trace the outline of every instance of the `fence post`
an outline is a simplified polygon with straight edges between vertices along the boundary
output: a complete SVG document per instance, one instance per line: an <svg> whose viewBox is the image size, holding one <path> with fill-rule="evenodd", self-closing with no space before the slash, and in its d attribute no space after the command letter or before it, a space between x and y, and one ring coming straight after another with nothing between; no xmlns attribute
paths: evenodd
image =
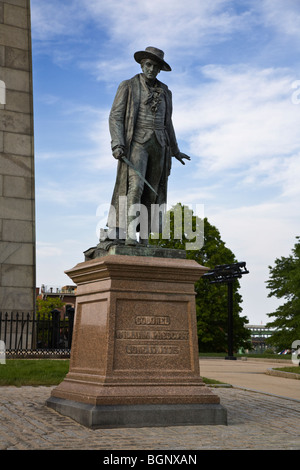
<svg viewBox="0 0 300 470"><path fill-rule="evenodd" d="M59 347L60 335L60 311L56 309L55 309L51 311L52 315L52 339L51 343L52 349L56 349Z"/></svg>
<svg viewBox="0 0 300 470"><path fill-rule="evenodd" d="M64 321L62 318L62 312L57 309L52 310L50 314L46 316L48 318L41 318L39 311L36 314L20 312L6 312L0 311L0 341L5 342L6 354L12 354L15 352L24 354L38 352L56 350L64 350L64 354L68 354L71 348L75 310L70 304L66 310Z"/></svg>

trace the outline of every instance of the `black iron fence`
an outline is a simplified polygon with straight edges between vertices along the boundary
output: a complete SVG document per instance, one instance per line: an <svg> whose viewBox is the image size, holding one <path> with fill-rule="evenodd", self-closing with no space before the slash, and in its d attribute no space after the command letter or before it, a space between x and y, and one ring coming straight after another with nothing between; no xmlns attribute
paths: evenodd
<svg viewBox="0 0 300 470"><path fill-rule="evenodd" d="M48 314L17 312L0 312L0 340L4 342L5 346L6 356L60 356L69 357L71 348L74 318L74 308L69 307L64 314L58 310L54 310Z"/></svg>

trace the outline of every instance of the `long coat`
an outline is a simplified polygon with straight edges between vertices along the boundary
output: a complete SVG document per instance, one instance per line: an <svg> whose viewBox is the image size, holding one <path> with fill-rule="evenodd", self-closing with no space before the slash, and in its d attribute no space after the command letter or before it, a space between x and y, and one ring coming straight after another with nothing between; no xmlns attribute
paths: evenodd
<svg viewBox="0 0 300 470"><path fill-rule="evenodd" d="M109 118L109 126L111 137L111 147L122 146L125 148L125 155L130 161L130 150L139 108L141 96L141 92L140 73L132 78L124 81L119 85L111 110ZM179 151L172 122L172 96L171 92L166 85L159 81L157 85L164 90L166 99L166 108L165 125L167 141L164 170L159 185L156 203L160 205L166 203L167 199L167 183L171 168L171 157ZM107 223L108 227L121 227L125 228L126 217L123 209L119 209L119 198L127 195L128 179L128 165L120 160L118 162L117 175L111 203L111 207L115 208L110 210ZM143 204L143 195L141 202Z"/></svg>

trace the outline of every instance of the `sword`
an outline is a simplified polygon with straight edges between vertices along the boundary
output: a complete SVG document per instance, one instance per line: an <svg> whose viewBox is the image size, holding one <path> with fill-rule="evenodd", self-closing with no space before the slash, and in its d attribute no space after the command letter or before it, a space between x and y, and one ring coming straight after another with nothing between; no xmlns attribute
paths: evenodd
<svg viewBox="0 0 300 470"><path fill-rule="evenodd" d="M124 155L121 157L125 164L126 163L131 169L135 170L134 171L147 186L157 195L158 195L156 191L154 189L150 184L142 175L134 166Z"/></svg>

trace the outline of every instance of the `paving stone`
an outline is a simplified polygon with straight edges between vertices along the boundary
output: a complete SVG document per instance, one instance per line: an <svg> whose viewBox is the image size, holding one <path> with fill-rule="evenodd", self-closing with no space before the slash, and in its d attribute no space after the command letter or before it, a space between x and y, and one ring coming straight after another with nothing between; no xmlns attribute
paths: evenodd
<svg viewBox="0 0 300 470"><path fill-rule="evenodd" d="M23 450L151 450L236 450L246 449L269 450L300 450L300 401L234 388L219 388L217 392L228 412L228 426L178 426L162 428L141 428L103 429L91 430L59 414L45 406L45 402L50 395L51 387L0 387L0 449Z"/></svg>

